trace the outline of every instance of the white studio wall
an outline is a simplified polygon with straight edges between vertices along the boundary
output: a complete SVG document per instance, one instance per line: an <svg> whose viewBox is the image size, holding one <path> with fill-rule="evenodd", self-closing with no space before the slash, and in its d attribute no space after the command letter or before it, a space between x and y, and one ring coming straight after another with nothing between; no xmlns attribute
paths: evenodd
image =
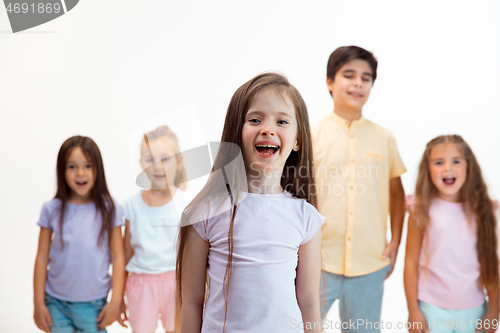
<svg viewBox="0 0 500 333"><path fill-rule="evenodd" d="M395 135L399 151L408 170L402 177L406 192L413 194L419 160L427 142L439 134L460 134L472 147L486 176L492 196L497 200L500 189L500 149L500 99L500 1L354 1L250 1L107 1L85 0L65 15L38 27L12 34L6 11L0 8L0 144L3 155L0 171L3 175L0 214L2 229L0 235L0 332L38 332L33 320L33 268L39 229L36 225L42 204L54 197L56 156L62 141L78 133L93 138L102 150L110 192L119 202L139 191L134 181L131 136L140 139L137 128L172 111L195 107L197 118L177 126L182 148L220 139L227 106L234 90L261 71L274 70L284 73L299 90L307 103L311 121L315 122L332 112L333 104L325 85L327 60L333 50L342 45L357 45L372 51L379 62L378 77L363 112L365 117L391 130ZM403 273L405 242L403 238L395 271L386 282L382 318L386 322L405 322L408 316L403 286ZM130 332L114 323L107 332ZM329 318L339 318L332 310Z"/></svg>

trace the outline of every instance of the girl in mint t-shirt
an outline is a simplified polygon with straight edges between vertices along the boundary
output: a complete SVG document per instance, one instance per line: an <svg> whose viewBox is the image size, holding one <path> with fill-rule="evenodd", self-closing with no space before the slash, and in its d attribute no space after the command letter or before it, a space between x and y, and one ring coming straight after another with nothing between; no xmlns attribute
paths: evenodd
<svg viewBox="0 0 500 333"><path fill-rule="evenodd" d="M34 272L34 317L36 325L43 331L55 333L82 332L106 332L105 327L117 320L123 325L120 315L124 283L124 265L123 242L120 228L123 224L119 207L110 196L106 183L101 154L95 142L88 137L74 136L65 141L59 151L57 161L57 192L54 199L44 204L38 224L41 228ZM111 301L107 303L109 288L113 289ZM110 263L113 267L113 273L111 278L108 272Z"/></svg>

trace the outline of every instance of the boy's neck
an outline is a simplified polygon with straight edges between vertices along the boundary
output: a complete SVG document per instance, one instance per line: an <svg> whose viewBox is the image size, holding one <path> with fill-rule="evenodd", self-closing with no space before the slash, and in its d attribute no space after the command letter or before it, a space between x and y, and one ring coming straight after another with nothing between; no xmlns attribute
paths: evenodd
<svg viewBox="0 0 500 333"><path fill-rule="evenodd" d="M334 105L334 110L333 112L340 117L349 121L350 122L360 119L362 116L362 109L355 110L351 109L345 109L335 106Z"/></svg>

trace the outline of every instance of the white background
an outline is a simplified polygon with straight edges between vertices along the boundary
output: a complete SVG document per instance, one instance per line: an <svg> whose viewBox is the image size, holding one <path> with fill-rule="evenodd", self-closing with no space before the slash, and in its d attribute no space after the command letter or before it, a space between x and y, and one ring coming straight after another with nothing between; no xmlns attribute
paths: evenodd
<svg viewBox="0 0 500 333"><path fill-rule="evenodd" d="M32 276L39 229L36 225L42 204L55 195L55 168L57 151L66 138L79 134L93 137L103 153L108 184L113 196L120 201L136 193L129 149L129 136L140 124L158 115L191 105L197 107L202 131L180 130L181 142L195 133L206 140L219 141L228 103L232 94L240 85L262 71L277 70L287 75L306 100L312 123L332 112L333 104L325 84L327 58L335 48L345 45L359 45L373 52L379 61L378 78L363 112L365 117L393 131L408 172L402 177L407 193L413 193L418 163L426 143L438 134L460 133L472 147L484 171L494 198L500 186L499 164L500 122L500 1L245 1L109 1L83 0L67 14L53 21L21 33L12 34L6 12L0 6L0 145L1 149L0 252L0 332L38 332L32 318ZM402 281L404 238L396 270L385 285L382 319L393 323L406 321L407 311ZM114 324L108 332L127 332Z"/></svg>

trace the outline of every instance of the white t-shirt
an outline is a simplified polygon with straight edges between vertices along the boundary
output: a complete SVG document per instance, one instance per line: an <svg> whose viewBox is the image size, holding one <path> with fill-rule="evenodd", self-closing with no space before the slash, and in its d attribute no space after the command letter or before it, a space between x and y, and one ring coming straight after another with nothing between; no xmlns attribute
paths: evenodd
<svg viewBox="0 0 500 333"><path fill-rule="evenodd" d="M147 205L144 201L140 192L131 198L123 202L122 206L124 218L129 221L131 238L130 242L134 252L134 254L126 266L128 272L138 273L155 274L175 270L176 252L176 244L181 214L184 209L189 202L184 191L177 189L171 201L162 206L154 207Z"/></svg>
<svg viewBox="0 0 500 333"><path fill-rule="evenodd" d="M325 219L307 200L294 198L288 191L280 194L248 194L240 204L235 219L233 231L233 268L229 291L228 311L226 325L226 332L300 332L295 324L302 322L302 315L297 303L295 288L295 281L299 247L309 241L321 227ZM225 309L223 290L224 276L228 258L228 239L229 211L217 216L192 225L202 238L210 243L208 256L210 283L210 293L205 306L205 312L201 332L222 332Z"/></svg>

